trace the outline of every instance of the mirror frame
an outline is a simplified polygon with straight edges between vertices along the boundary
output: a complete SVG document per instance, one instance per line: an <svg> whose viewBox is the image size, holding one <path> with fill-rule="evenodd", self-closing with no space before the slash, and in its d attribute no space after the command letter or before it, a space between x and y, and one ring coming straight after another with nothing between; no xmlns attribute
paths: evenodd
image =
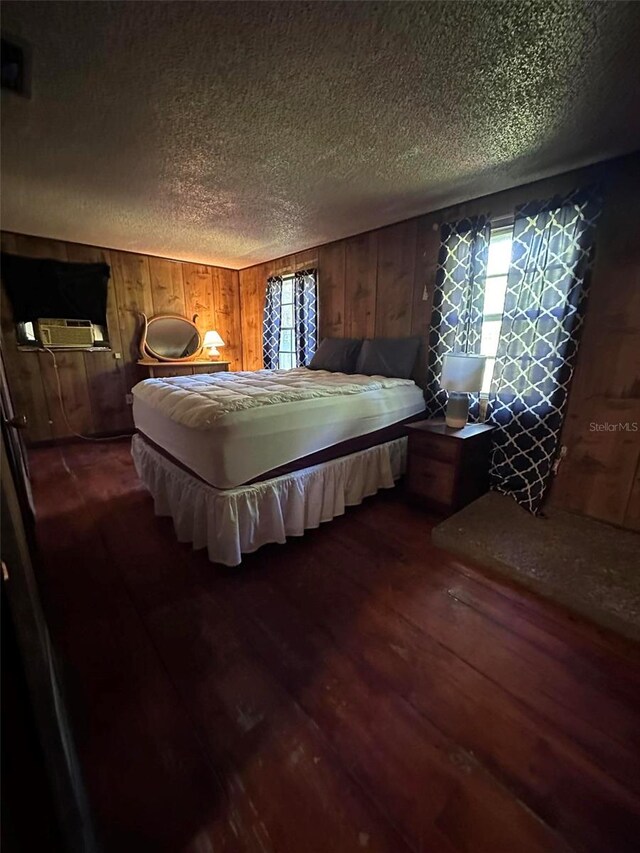
<svg viewBox="0 0 640 853"><path fill-rule="evenodd" d="M203 338L196 324L197 314L194 315L192 321L180 315L170 314L159 314L149 318L145 314L141 312L143 323L141 334L139 350L142 359L150 359L160 362L188 362L196 360L201 354L203 349ZM178 319L192 326L198 337L198 346L194 353L188 356L177 358L171 358L157 354L150 346L147 339L149 327L156 321L161 319Z"/></svg>

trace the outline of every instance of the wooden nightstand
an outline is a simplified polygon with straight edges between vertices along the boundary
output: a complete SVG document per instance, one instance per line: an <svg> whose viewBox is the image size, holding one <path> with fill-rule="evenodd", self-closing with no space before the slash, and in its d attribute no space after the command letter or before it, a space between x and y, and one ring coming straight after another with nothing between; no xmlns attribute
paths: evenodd
<svg viewBox="0 0 640 853"><path fill-rule="evenodd" d="M229 362L223 361L197 360L185 362L180 361L176 362L163 362L147 358L138 360L138 364L148 369L150 378L157 378L177 376L192 375L203 373L207 373L224 372L229 370Z"/></svg>
<svg viewBox="0 0 640 853"><path fill-rule="evenodd" d="M406 426L409 442L406 487L409 496L438 513L451 514L474 500L487 491L492 426L480 424L469 424L462 429L456 430L446 427L444 420L435 419L411 423Z"/></svg>

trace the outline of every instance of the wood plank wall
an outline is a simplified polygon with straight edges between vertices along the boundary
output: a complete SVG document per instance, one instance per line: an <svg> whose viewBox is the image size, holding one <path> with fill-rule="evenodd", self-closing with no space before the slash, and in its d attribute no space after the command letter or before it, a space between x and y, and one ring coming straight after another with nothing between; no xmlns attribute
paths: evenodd
<svg viewBox="0 0 640 853"><path fill-rule="evenodd" d="M496 218L511 214L515 206L535 198L545 198L594 181L602 182L605 192L605 209L599 226L597 258L592 279L591 298L562 440L569 450L552 491L551 501L561 507L633 529L640 529L640 432L595 432L590 429L591 422L640 424L640 160L638 154L600 165L565 174L449 208L252 267L240 271L243 363L246 370L262 368L262 317L267 276L314 264L319 270L320 336L355 337L420 335L425 343L428 331L439 246L439 223L478 213L489 213ZM416 379L423 381L426 374L426 352L423 344Z"/></svg>
<svg viewBox="0 0 640 853"><path fill-rule="evenodd" d="M133 429L131 406L126 403L125 395L146 373L137 365L141 310L149 316L160 313L173 313L190 317L197 312L200 331L216 328L225 342L224 356L232 370L242 369L242 353L238 271L182 262L155 257L3 232L2 251L30 257L54 258L65 261L105 261L111 268L108 296L107 320L112 352L61 352L56 355L66 412L73 430L83 434L105 434ZM10 303L2 287L2 344L9 382L16 409L28 417L27 439L30 443L67 437L71 434L60 412L52 357L47 353L18 351Z"/></svg>
<svg viewBox="0 0 640 853"><path fill-rule="evenodd" d="M640 155L611 175L605 209L598 227L597 246L589 303L563 431L563 442L569 449L568 463L561 466L554 488L554 499L558 504L579 512L632 529L640 530Z"/></svg>

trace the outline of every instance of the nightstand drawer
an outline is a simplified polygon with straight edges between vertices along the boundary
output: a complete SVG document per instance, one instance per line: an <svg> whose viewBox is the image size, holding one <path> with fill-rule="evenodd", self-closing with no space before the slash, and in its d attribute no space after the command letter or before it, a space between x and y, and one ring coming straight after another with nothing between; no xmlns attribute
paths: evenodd
<svg viewBox="0 0 640 853"><path fill-rule="evenodd" d="M412 454L409 459L407 475L407 489L413 494L435 503L445 505L450 504L453 500L455 484L455 468L451 463L432 458Z"/></svg>
<svg viewBox="0 0 640 853"><path fill-rule="evenodd" d="M409 434L410 454L451 463L456 461L459 450L458 443L450 440L447 437L429 433L416 431Z"/></svg>

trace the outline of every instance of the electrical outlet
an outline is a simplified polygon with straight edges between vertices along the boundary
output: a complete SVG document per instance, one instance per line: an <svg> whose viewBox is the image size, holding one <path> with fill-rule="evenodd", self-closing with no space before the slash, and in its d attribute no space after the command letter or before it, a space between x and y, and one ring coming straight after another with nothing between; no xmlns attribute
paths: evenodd
<svg viewBox="0 0 640 853"><path fill-rule="evenodd" d="M116 360L120 360L122 357L121 353L119 352L114 352L113 354L113 358Z"/></svg>
<svg viewBox="0 0 640 853"><path fill-rule="evenodd" d="M133 395L129 393L125 395L125 400L127 405L132 405L133 403Z"/></svg>

